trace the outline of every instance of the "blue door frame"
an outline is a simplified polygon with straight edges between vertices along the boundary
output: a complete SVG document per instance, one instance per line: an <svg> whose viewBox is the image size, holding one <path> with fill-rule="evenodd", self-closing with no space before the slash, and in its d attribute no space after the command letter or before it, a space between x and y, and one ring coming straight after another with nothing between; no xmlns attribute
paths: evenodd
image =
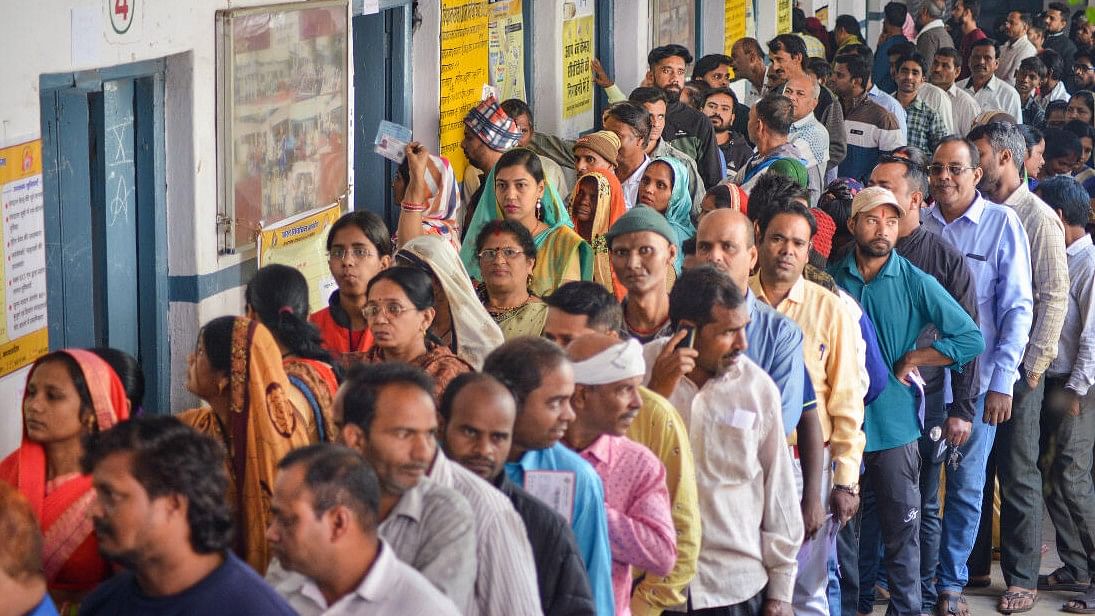
<svg viewBox="0 0 1095 616"><path fill-rule="evenodd" d="M169 306L166 231L164 120L164 61L156 60L72 74L44 75L40 78L41 127L43 143L48 322L50 348L110 346L133 354L143 366L146 386L145 407L158 412L169 412L170 360L167 315Z"/></svg>
<svg viewBox="0 0 1095 616"><path fill-rule="evenodd" d="M373 151L373 143L380 121L385 120L406 126L410 126L412 93L410 65L413 13L411 0L384 0L379 13L368 15L355 15L352 19L354 78L354 210L367 210L381 216L390 229L396 229L399 211L394 205L390 180L397 167Z"/></svg>

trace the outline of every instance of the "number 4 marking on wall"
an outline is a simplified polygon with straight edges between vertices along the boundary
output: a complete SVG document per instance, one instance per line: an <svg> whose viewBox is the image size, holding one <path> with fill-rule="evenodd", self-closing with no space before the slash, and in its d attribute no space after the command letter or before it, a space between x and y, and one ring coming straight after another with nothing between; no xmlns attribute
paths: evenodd
<svg viewBox="0 0 1095 616"><path fill-rule="evenodd" d="M132 24L137 2L139 0L106 0L111 23L113 30L118 34L123 34L127 32Z"/></svg>
<svg viewBox="0 0 1095 616"><path fill-rule="evenodd" d="M127 0L115 0L114 13L122 16L122 20L128 21L129 11L129 6Z"/></svg>

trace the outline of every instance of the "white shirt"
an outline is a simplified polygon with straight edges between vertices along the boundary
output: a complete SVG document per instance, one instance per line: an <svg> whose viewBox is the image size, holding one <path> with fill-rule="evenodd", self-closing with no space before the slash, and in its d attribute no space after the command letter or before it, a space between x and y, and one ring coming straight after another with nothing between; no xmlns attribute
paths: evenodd
<svg viewBox="0 0 1095 616"><path fill-rule="evenodd" d="M1049 93L1043 96L1039 97L1039 103L1044 109L1051 101L1060 100L1067 102L1070 100L1070 95L1067 90L1063 81L1064 80L1060 80Z"/></svg>
<svg viewBox="0 0 1095 616"><path fill-rule="evenodd" d="M424 577L408 565L397 559L391 546L380 540L377 556L356 589L329 606L321 592L314 582L299 573L287 571L275 560L270 564L266 580L290 605L300 616L379 616L391 614L425 614L445 616L458 616L460 612L452 601L438 590Z"/></svg>
<svg viewBox="0 0 1095 616"><path fill-rule="evenodd" d="M1037 53L1034 46L1025 34L1012 42L1008 42L1001 46L998 66L995 75L1014 87L1015 79L1015 73L1022 61L1027 58L1034 57Z"/></svg>
<svg viewBox="0 0 1095 616"><path fill-rule="evenodd" d="M916 98L920 100L931 109L935 110L942 120L948 134L957 134L954 109L952 101L950 97L945 91L938 87L925 82L918 91Z"/></svg>
<svg viewBox="0 0 1095 616"><path fill-rule="evenodd" d="M763 90L767 84L768 69L766 66L764 77L762 80L763 87L759 89L755 87L751 81L747 78L738 79L730 83L728 87L732 90L740 103L751 108L762 98L764 94Z"/></svg>
<svg viewBox="0 0 1095 616"><path fill-rule="evenodd" d="M980 104L982 111L999 110L1004 111L1021 123L1022 119L1022 106L1021 99L1016 89L994 75L993 75L983 87L975 91L971 83L971 78L961 81L958 85L972 95L975 100Z"/></svg>
<svg viewBox="0 0 1095 616"><path fill-rule="evenodd" d="M952 83L949 89L944 90L951 98L953 109L956 133L963 136L969 133L975 118L982 112L981 104L967 91L959 87L957 83Z"/></svg>
<svg viewBox="0 0 1095 616"><path fill-rule="evenodd" d="M636 205L637 199L637 195L641 179L646 168L652 160L648 155L644 154L644 159L641 165L625 180L621 184L624 194L626 209L630 209Z"/></svg>
<svg viewBox="0 0 1095 616"><path fill-rule="evenodd" d="M698 388L689 378L683 377L669 399L680 414L687 429L694 453L702 528L702 540L696 574L689 587L693 609L728 606L748 600L767 586L767 598L791 602L797 567L796 556L802 540L803 527L791 462L783 430L780 393L770 376L742 354L725 371ZM644 345L648 383L654 360L669 338L661 338Z"/></svg>

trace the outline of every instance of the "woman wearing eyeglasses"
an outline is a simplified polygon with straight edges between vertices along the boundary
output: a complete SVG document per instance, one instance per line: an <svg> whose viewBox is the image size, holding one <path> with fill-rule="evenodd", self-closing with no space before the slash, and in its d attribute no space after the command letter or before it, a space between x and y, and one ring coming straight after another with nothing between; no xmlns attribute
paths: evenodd
<svg viewBox="0 0 1095 616"><path fill-rule="evenodd" d="M488 223L478 234L475 245L483 282L481 299L487 311L499 326L506 340L521 336L541 336L547 315L547 305L530 291L530 282L537 258L537 250L532 237L524 227L518 223L506 220L498 220Z"/></svg>
<svg viewBox="0 0 1095 616"><path fill-rule="evenodd" d="M466 361L455 355L428 333L436 314L433 287L429 274L415 267L397 266L380 272L368 283L367 302L363 311L374 339L374 346L365 356L366 363L378 363L388 361L402 362L421 368L434 379L435 396L438 401L448 383L459 374L473 371L473 367Z"/></svg>

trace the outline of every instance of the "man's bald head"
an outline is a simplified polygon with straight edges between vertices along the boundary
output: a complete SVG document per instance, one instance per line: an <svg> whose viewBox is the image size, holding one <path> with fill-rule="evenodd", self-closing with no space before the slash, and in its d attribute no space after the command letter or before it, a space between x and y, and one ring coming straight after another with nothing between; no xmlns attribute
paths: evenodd
<svg viewBox="0 0 1095 616"><path fill-rule="evenodd" d="M746 288L749 276L757 261L753 223L740 211L728 209L719 209L708 213L700 221L696 237L696 257L698 262L711 264L727 273L739 288Z"/></svg>
<svg viewBox="0 0 1095 616"><path fill-rule="evenodd" d="M454 460L486 480L493 481L502 471L510 451L517 408L513 394L506 386L489 374L472 372L460 375L450 383L443 395L440 407L440 411L444 420L442 442L447 455Z"/></svg>
<svg viewBox="0 0 1095 616"><path fill-rule="evenodd" d="M618 338L604 334L598 333L590 333L575 338L567 347L567 353L571 361L576 363L588 359L597 355L616 345L622 343Z"/></svg>

